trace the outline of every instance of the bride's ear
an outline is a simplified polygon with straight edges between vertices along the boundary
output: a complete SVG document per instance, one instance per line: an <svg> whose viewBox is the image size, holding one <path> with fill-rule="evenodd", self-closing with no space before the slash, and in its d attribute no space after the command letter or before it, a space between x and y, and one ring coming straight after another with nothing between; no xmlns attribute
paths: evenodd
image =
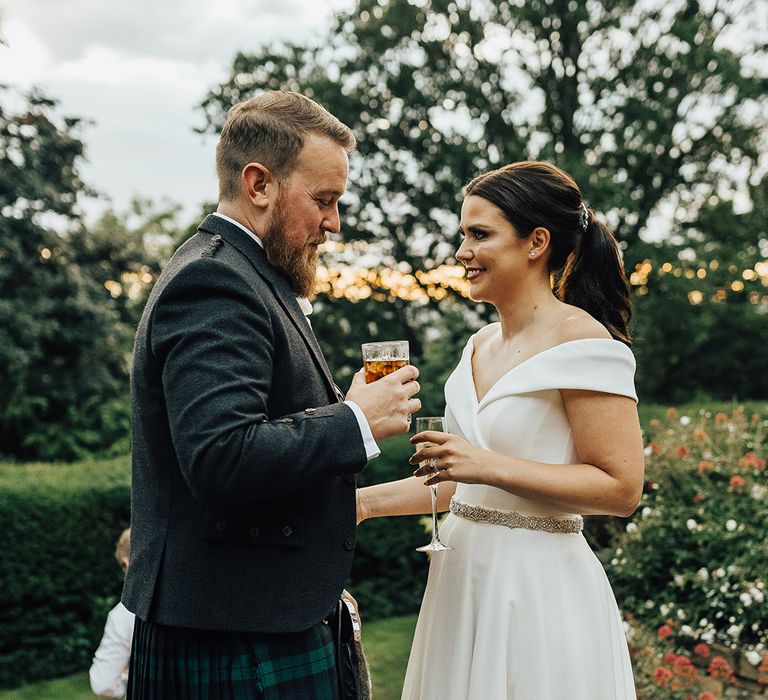
<svg viewBox="0 0 768 700"><path fill-rule="evenodd" d="M539 259L549 248L551 238L551 234L547 228L539 226L539 227L534 228L529 237L530 247L529 256L531 260Z"/></svg>

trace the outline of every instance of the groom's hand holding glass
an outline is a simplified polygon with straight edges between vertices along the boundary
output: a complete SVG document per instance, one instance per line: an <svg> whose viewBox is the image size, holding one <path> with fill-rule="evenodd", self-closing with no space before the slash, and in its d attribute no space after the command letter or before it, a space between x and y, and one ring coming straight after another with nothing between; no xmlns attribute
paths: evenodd
<svg viewBox="0 0 768 700"><path fill-rule="evenodd" d="M420 388L417 381L418 371L414 366L408 364L407 343L405 343L405 354L397 359L385 362L386 358L369 356L364 345L364 359L367 367L355 374L352 384L346 396L347 400L352 401L358 405L365 415L371 429L374 439L378 441L391 435L407 432L410 426L410 416L420 410L421 404L419 399L414 398ZM390 355L393 349L401 351L404 340L386 344L378 343L365 345L388 346L392 347L372 348L372 352L382 349ZM373 374L372 369L382 370Z"/></svg>

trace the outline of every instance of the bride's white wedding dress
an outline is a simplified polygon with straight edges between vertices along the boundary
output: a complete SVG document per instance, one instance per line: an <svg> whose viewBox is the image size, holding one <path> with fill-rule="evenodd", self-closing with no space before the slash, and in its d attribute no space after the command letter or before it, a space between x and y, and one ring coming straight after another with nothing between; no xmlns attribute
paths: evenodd
<svg viewBox="0 0 768 700"><path fill-rule="evenodd" d="M468 519L451 512L440 529L441 540L455 549L432 554L429 575L404 684L404 700L635 700L636 695L622 620L605 572L581 534L526 529ZM566 464L579 462L558 389L592 390L636 398L633 381L635 363L631 351L621 342L607 339L587 339L567 342L539 353L506 373L478 402L472 374L472 338L445 387L447 430L482 448L539 462ZM490 486L458 484L454 500L472 506L557 519L534 521L553 530L562 521L569 527L580 517ZM467 515L483 511L474 507Z"/></svg>

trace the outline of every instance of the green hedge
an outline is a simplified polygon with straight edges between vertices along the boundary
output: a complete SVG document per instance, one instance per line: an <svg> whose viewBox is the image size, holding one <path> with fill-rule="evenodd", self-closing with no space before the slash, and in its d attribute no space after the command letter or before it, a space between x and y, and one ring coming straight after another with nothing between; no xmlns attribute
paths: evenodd
<svg viewBox="0 0 768 700"><path fill-rule="evenodd" d="M129 521L130 486L129 461L126 457L109 461L54 465L46 464L0 465L0 545L2 549L2 566L0 570L0 687L13 687L32 680L59 676L87 668L102 632L106 613L118 600L122 583L120 570L113 555L117 537Z"/></svg>
<svg viewBox="0 0 768 700"><path fill-rule="evenodd" d="M88 667L103 630L106 614L119 598L123 578L113 555L116 539L129 522L130 494L130 459L126 457L105 461L90 461L71 464L0 464L0 544L3 556L0 571L0 687L14 687L34 680L62 676ZM413 549L429 538L418 518L401 518L367 523L360 528L356 560L349 588L360 602L366 621L417 611L424 586L427 559ZM382 456L369 465L361 477L362 485L401 477L410 473L406 458L413 452L405 437L385 442Z"/></svg>
<svg viewBox="0 0 768 700"><path fill-rule="evenodd" d="M358 530L358 540L353 568L348 588L358 602L364 620L370 621L418 612L426 581L428 562L427 554L414 551L416 547L427 544L431 534L426 530L421 516L373 519L362 523ZM358 478L358 485L363 486L403 478L410 475L414 469L406 462L415 449L408 443L408 436L399 436L383 442L381 456L367 465Z"/></svg>

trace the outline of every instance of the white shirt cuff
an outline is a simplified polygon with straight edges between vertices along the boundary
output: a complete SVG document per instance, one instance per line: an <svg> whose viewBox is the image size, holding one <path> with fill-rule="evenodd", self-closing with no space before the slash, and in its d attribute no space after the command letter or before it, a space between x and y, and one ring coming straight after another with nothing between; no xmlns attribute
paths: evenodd
<svg viewBox="0 0 768 700"><path fill-rule="evenodd" d="M347 400L343 402L349 406L352 410L358 423L364 443L368 462L369 461L379 456L381 452L373 436L367 420L361 408L353 401Z"/></svg>

